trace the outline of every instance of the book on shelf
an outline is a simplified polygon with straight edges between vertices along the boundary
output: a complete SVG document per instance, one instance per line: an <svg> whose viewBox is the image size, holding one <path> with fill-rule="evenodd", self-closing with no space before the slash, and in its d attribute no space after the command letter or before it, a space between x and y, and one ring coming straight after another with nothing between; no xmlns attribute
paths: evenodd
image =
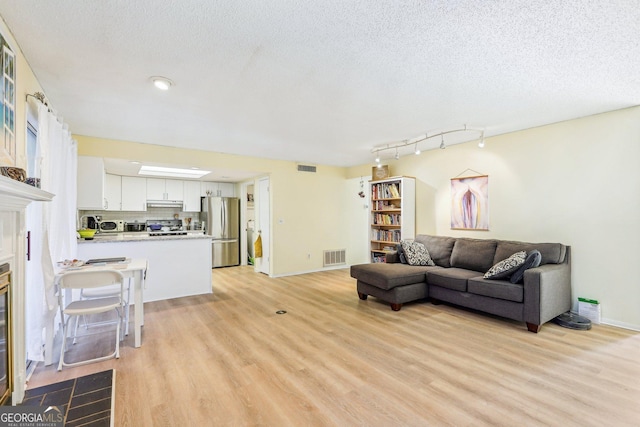
<svg viewBox="0 0 640 427"><path fill-rule="evenodd" d="M372 191L372 199L383 199L400 198L400 188L398 183L394 182L395 183L383 183L372 185L371 189Z"/></svg>

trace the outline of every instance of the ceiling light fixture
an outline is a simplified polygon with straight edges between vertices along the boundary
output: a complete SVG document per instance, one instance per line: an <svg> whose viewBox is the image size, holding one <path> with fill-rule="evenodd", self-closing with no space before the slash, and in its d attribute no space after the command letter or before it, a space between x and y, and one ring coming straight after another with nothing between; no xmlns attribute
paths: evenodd
<svg viewBox="0 0 640 427"><path fill-rule="evenodd" d="M168 177L183 178L190 178L195 179L200 178L210 173L212 171L199 170L162 167L150 166L142 165L138 173L139 175L152 176Z"/></svg>
<svg viewBox="0 0 640 427"><path fill-rule="evenodd" d="M175 84L169 79L164 77L158 76L153 76L155 77L151 77L151 81L152 81L155 87L161 90L166 91L172 86Z"/></svg>
<svg viewBox="0 0 640 427"><path fill-rule="evenodd" d="M462 132L475 132L480 134L480 141L479 146L484 147L484 129L480 128L470 128L465 125L463 127L439 132L431 135L425 134L418 137L406 140L396 143L389 143L375 147L370 151L376 155L376 163L379 165L380 153L389 150L395 150L395 158L399 159L400 155L400 151L411 146L414 148L413 152L417 155L421 152L418 148L418 143L436 137L440 136L441 138L440 148L442 149L446 148L444 141L444 135ZM474 139L469 139L463 142L472 141Z"/></svg>

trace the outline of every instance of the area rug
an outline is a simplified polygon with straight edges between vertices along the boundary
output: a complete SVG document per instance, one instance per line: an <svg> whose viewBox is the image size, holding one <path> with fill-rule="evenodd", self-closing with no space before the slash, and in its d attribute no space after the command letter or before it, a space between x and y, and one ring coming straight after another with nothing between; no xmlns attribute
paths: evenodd
<svg viewBox="0 0 640 427"><path fill-rule="evenodd" d="M64 426L85 426L89 427L112 426L114 417L115 369L105 371L49 385L27 390L22 405L27 406L56 406L65 416Z"/></svg>

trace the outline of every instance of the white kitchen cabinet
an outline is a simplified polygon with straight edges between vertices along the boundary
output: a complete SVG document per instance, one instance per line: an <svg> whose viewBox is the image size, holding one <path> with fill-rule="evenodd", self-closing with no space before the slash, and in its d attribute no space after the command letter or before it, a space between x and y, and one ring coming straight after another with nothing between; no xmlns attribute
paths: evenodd
<svg viewBox="0 0 640 427"><path fill-rule="evenodd" d="M110 211L121 211L122 193L122 177L118 175L106 174L105 185L105 210Z"/></svg>
<svg viewBox="0 0 640 427"><path fill-rule="evenodd" d="M83 210L103 210L106 208L105 204L105 188L106 174L103 159L98 157L78 156L77 171L77 208Z"/></svg>
<svg viewBox="0 0 640 427"><path fill-rule="evenodd" d="M184 188L183 181L169 179L147 178L147 200L183 200L184 196Z"/></svg>
<svg viewBox="0 0 640 427"><path fill-rule="evenodd" d="M201 182L201 196L208 196L206 195L221 197L235 197L235 183L219 182Z"/></svg>
<svg viewBox="0 0 640 427"><path fill-rule="evenodd" d="M167 200L184 200L184 181L167 179L165 181L166 186Z"/></svg>
<svg viewBox="0 0 640 427"><path fill-rule="evenodd" d="M146 198L149 200L165 200L165 179L150 178L146 178Z"/></svg>
<svg viewBox="0 0 640 427"><path fill-rule="evenodd" d="M145 178L122 176L122 211L147 211L147 179Z"/></svg>
<svg viewBox="0 0 640 427"><path fill-rule="evenodd" d="M201 190L201 183L198 181L184 181L184 204L183 211L188 212L199 212L201 208L200 204Z"/></svg>

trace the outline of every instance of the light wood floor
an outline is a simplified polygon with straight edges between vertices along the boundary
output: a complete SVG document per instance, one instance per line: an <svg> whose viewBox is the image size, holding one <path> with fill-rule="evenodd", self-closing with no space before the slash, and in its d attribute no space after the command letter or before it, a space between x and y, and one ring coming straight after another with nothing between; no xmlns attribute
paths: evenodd
<svg viewBox="0 0 640 427"><path fill-rule="evenodd" d="M538 334L529 333L523 324L447 306L421 302L406 305L397 313L371 296L367 301L358 300L354 282L346 269L274 279L254 272L251 266L213 270L214 294L146 304L143 344L138 350L132 347L133 336L124 341L120 359L56 371L56 367L38 367L28 386L35 387L111 368L116 368L116 426L435 426L636 426L640 423L640 333L596 324L590 331L575 331L547 323ZM276 310L286 310L288 314L276 315Z"/></svg>

